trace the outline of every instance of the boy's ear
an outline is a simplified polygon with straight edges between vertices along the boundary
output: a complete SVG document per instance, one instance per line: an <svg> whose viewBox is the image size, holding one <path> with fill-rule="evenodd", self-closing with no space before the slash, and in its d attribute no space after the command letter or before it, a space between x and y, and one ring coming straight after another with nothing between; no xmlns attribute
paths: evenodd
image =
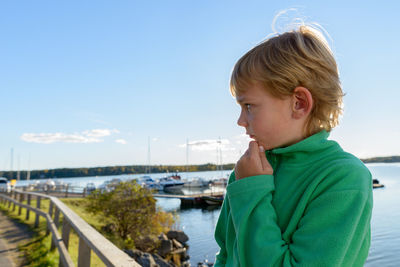
<svg viewBox="0 0 400 267"><path fill-rule="evenodd" d="M299 86L294 89L292 97L293 102L292 100L293 105L292 110L293 110L292 114L293 118L298 119L305 117L309 115L312 109L313 105L313 100L311 92L306 88L305 87L301 87Z"/></svg>

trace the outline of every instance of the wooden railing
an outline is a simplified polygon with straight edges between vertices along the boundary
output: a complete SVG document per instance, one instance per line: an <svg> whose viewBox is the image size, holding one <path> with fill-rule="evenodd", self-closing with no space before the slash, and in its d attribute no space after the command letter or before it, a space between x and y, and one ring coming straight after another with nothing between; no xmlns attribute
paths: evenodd
<svg viewBox="0 0 400 267"><path fill-rule="evenodd" d="M79 238L78 259L78 267L90 267L91 251L95 253L106 266L117 266L119 267L132 266L136 267L140 265L124 252L117 247L87 223L62 202L58 198L38 193L30 192L26 192L18 190L13 190L10 192L0 192L0 201L15 212L17 206L19 207L18 214L21 215L22 208L27 209L25 220L28 220L31 212L35 213L35 227L39 227L39 217L41 216L47 220L47 235L51 232L52 238L51 249L57 247L59 254L59 266L68 267L75 266L68 252L69 236L71 228L75 231ZM41 199L50 199L49 212L47 213L41 210ZM64 216L61 233L61 237L58 231L60 224L60 213ZM32 198L36 198L36 207L30 206ZM21 203L27 198L27 204Z"/></svg>

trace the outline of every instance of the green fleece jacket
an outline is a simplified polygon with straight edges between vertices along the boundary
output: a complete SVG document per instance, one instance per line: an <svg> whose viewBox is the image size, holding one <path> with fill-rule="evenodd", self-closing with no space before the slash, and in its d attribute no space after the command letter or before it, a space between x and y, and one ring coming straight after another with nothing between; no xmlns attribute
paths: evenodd
<svg viewBox="0 0 400 267"><path fill-rule="evenodd" d="M372 180L370 172L361 161L352 155L343 151L335 141L327 140L329 133L324 130L310 137L288 147L266 151L267 158L274 170L274 175L260 175L236 180L233 171L231 175L215 232L215 238L221 249L216 257L215 266L363 266L368 255L371 235L370 224L373 203L372 194Z"/></svg>

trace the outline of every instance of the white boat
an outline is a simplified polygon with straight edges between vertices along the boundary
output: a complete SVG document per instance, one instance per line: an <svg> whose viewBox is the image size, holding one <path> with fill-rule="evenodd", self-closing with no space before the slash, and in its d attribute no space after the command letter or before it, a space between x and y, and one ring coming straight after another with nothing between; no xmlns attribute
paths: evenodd
<svg viewBox="0 0 400 267"><path fill-rule="evenodd" d="M118 184L122 182L120 179L116 178L114 179L105 181L105 182L98 187L98 189L102 192L109 192L113 191Z"/></svg>
<svg viewBox="0 0 400 267"><path fill-rule="evenodd" d="M149 176L143 176L141 177L133 179L137 182L137 183L143 187L147 188L148 189L160 191L163 190L163 186L158 183L160 182L157 182L154 180Z"/></svg>
<svg viewBox="0 0 400 267"><path fill-rule="evenodd" d="M188 180L184 181L184 187L187 188L199 188L208 187L210 185L211 181L205 180L204 178L198 177L196 177L191 180Z"/></svg>
<svg viewBox="0 0 400 267"><path fill-rule="evenodd" d="M218 196L203 196L203 200L207 203L205 204L212 205L222 205L224 198L223 194Z"/></svg>
<svg viewBox="0 0 400 267"><path fill-rule="evenodd" d="M217 186L227 186L228 180L229 179L222 177L224 178L219 178L212 181L212 185Z"/></svg>
<svg viewBox="0 0 400 267"><path fill-rule="evenodd" d="M159 185L161 185L163 189L163 191L168 192L172 192L183 189L184 183L184 182L179 179L175 179L171 177L163 177L158 180Z"/></svg>

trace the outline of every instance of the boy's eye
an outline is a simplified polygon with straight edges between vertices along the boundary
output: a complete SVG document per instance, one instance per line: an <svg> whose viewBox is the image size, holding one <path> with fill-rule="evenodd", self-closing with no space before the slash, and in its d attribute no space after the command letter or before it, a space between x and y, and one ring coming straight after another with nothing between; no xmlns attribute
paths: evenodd
<svg viewBox="0 0 400 267"><path fill-rule="evenodd" d="M250 111L251 105L249 104L245 104L245 107L247 111Z"/></svg>

